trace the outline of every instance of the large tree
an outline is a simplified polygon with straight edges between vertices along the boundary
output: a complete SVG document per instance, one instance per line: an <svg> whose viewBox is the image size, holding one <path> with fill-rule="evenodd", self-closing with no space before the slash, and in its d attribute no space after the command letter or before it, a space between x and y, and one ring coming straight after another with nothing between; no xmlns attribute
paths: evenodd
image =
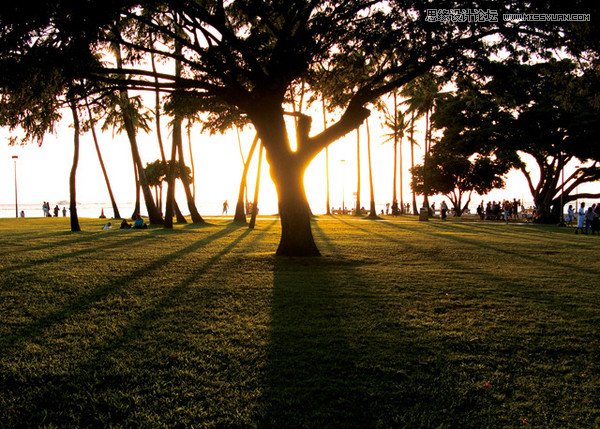
<svg viewBox="0 0 600 429"><path fill-rule="evenodd" d="M585 71L575 69L575 64L568 60L559 61L551 60L544 63L525 65L512 62L490 65L485 72L487 76L486 83L461 82L457 95L449 96L434 119L438 127L445 127L443 143L454 147L454 152L467 156L473 153L492 154L505 162L511 163L524 174L536 208L535 220L541 222L559 222L561 205L577 199L600 197L600 193L577 194L573 192L582 183L600 180L600 149L596 143L600 125L600 104L597 99L600 76L596 68ZM568 163L581 165L572 174Z"/></svg>
<svg viewBox="0 0 600 429"><path fill-rule="evenodd" d="M504 187L504 176L510 168L510 164L498 159L491 157L479 155L468 157L453 150L453 148L438 144L434 148L423 164L415 166L412 170L412 187L417 193L430 195L441 194L447 197L451 202L454 215L460 217L468 208L473 192L483 195L493 189Z"/></svg>
<svg viewBox="0 0 600 429"><path fill-rule="evenodd" d="M310 224L310 213L303 183L304 172L314 157L331 143L360 125L369 114L365 105L436 67L443 69L460 68L505 47L515 54L522 50L547 49L562 45L577 30L577 37L584 31L572 24L502 20L502 13L547 11L551 3L523 2L515 0L485 2L485 7L496 11L482 20L449 20L431 13L429 0L379 2L363 0L326 1L274 0L193 1L187 0L141 2L128 0L74 2L56 0L31 9L30 4L7 2L0 15L3 40L0 49L1 61L21 61L33 48L44 47L51 56L55 50L72 52L78 59L77 67L64 65L68 72L132 90L183 91L205 103L207 109L219 105L238 110L252 122L265 149L278 195L282 232L277 255L318 255ZM337 121L321 132L310 136L310 121L305 121L300 131L297 150L292 151L285 125L282 105L290 86L325 62L329 71L313 79L310 91L320 93L322 85L335 79L342 79L344 88L335 95L343 112ZM93 54L102 52L110 42L122 45L130 62L123 68L91 61ZM152 52L165 60L180 60L184 70L180 79L167 72L154 72L141 61ZM434 4L438 8L478 9L482 3L473 1L445 1ZM182 47L181 52L149 43L149 31L165 42L177 41ZM568 12L587 12L585 1L575 0L568 3ZM557 3L556 13L564 10Z"/></svg>

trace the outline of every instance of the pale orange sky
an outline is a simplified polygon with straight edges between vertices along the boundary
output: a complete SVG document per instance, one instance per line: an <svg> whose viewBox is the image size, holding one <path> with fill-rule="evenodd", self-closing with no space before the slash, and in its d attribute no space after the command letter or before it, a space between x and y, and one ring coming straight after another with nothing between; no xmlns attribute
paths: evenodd
<svg viewBox="0 0 600 429"><path fill-rule="evenodd" d="M17 154L18 191L20 204L40 204L48 200L52 205L69 199L68 182L73 150L73 131L69 124L69 116L67 111L55 135L48 135L41 147L34 145L8 147L8 130L0 129L0 191L0 204L14 204L14 175L12 155ZM233 209L243 168L234 130L225 135L202 135L196 126L191 133L196 171L197 203L202 215L220 215L223 200L227 199ZM344 188L346 207L352 207L356 188L356 133L352 132L329 147L330 171L330 196L332 207L340 207ZM117 203L126 204L134 200L134 183L130 147L125 135L100 133L100 144ZM109 199L94 148L91 133L81 135L80 161L77 176L78 203L100 202L108 205ZM382 134L386 132L380 125L381 119L376 111L370 117L371 139L376 202L380 211L392 198L392 142L382 144ZM306 172L305 181L308 198L314 213L325 213L325 157L323 152L313 162ZM532 201L521 173L514 171L508 174L506 189L492 191L484 200L515 198ZM275 189L268 173L268 164L263 160L259 206L264 214L277 212L277 203ZM366 135L365 126L361 130L361 204L368 208L369 194ZM139 134L139 146L144 164L160 158L155 134ZM404 202L411 202L409 180L410 146L403 144ZM246 154L254 134L250 126L242 132L243 149ZM313 117L313 134L322 129L321 113L308 111ZM252 199L256 170L256 160L249 171L249 195ZM596 183L580 188L599 191L600 184ZM422 149L416 148L416 164L422 161ZM164 128L163 139L169 144L170 132ZM472 202L473 207L481 201L481 197L475 196ZM178 199L185 208L183 193L179 192ZM416 138L422 140L422 133L417 131ZM441 201L442 197L438 195L433 201Z"/></svg>

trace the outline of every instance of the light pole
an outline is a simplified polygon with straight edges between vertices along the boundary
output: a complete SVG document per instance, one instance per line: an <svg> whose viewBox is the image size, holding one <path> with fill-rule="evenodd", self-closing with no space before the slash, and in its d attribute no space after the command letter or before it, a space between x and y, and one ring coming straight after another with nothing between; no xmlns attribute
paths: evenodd
<svg viewBox="0 0 600 429"><path fill-rule="evenodd" d="M17 175L16 164L18 157L17 155L12 155L12 158L14 162L14 183L15 203L15 217L18 218L18 204L17 183Z"/></svg>
<svg viewBox="0 0 600 429"><path fill-rule="evenodd" d="M345 214L345 164L346 160L341 158L340 162L342 167L342 214Z"/></svg>

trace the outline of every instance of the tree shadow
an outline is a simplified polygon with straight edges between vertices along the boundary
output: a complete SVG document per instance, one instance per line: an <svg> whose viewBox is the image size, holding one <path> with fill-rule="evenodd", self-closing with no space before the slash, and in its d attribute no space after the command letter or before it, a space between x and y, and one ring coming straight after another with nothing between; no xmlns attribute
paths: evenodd
<svg viewBox="0 0 600 429"><path fill-rule="evenodd" d="M130 284L138 279L164 269L165 265L205 246L214 241L224 237L234 232L236 228L226 228L198 240L191 244L181 249L168 253L161 257L139 267L126 275L117 277L102 285L78 296L62 307L34 320L30 323L16 330L13 334L0 339L0 356L4 356L19 343L33 339L42 335L44 331L74 315L88 310L97 302L109 296L117 294ZM140 236L135 239L141 240L149 236Z"/></svg>
<svg viewBox="0 0 600 429"><path fill-rule="evenodd" d="M424 265L439 268L440 272L451 270L462 273L466 277L478 279L482 290L486 290L489 284L496 288L500 285L504 291L505 299L510 300L516 297L520 299L526 299L529 303L538 305L553 311L559 310L569 318L573 311L573 305L568 293L558 292L549 287L541 287L533 288L528 278L523 276L516 278L503 275L503 274L481 269L471 261L466 259L458 259L454 256L446 254L438 249L432 251L421 248L404 240L397 239L385 234L375 232L355 224L340 220L342 222L370 236L375 236L388 241L402 244L407 251L417 255ZM507 253L520 258L541 262L550 266L556 265L578 270L582 267L567 264L559 263L539 257L532 257L528 254L522 254L513 250L509 251L505 249L454 235L439 234L394 224L387 223L382 225L451 241L456 241L491 251L490 259L495 254L501 255ZM591 319L585 323L591 323L594 319L594 308L580 308L576 311L583 313L588 313ZM589 270L592 274L596 270Z"/></svg>
<svg viewBox="0 0 600 429"><path fill-rule="evenodd" d="M135 246L152 237L148 235L138 235L130 238L117 241L111 241L107 243L88 247L68 252L53 254L50 256L37 259L33 259L23 263L9 266L0 269L0 274L5 274L14 271L35 266L37 269L40 265L52 263L67 259L96 253L104 251L111 251L124 246ZM56 244L50 244L47 246L35 248L31 250L42 250L45 248L56 248ZM90 240L83 240L78 242L92 241ZM72 242L69 244L73 244L76 242Z"/></svg>
<svg viewBox="0 0 600 429"><path fill-rule="evenodd" d="M94 241L102 241L111 237L107 234L101 235L101 232L82 231L77 233L75 238L73 237L73 233L69 231L63 231L54 233L46 234L39 236L27 233L21 234L29 240L36 240L44 238L50 238L68 236L68 239L57 241L53 241L40 245L25 247L19 247L15 248L15 245L20 246L18 242L19 236L11 235L12 240L3 242L3 246L10 246L8 251L0 253L0 256L18 253L49 249L53 249L63 247L72 244L76 244Z"/></svg>
<svg viewBox="0 0 600 429"><path fill-rule="evenodd" d="M191 366L188 358L198 362L207 359L212 350L196 350L192 340L199 330L209 342L212 337L209 332L214 326L206 326L201 313L211 314L220 306L219 284L232 273L218 270L209 274L219 262L253 232L246 228L216 253L207 258L174 285L167 287L156 300L153 296L143 297L144 305L111 339L94 347L92 354L81 360L65 374L33 381L41 384L34 389L35 396L12 411L31 425L50 424L97 427L119 425L157 425L157 420L143 420L156 417L146 414L136 415L140 394L144 395L144 404L160 416L161 426L185 426L185 422L202 425L203 417L176 413L190 407L190 402L202 401L208 386L189 385L190 372L214 371L214 364L209 368ZM248 240L247 245L259 240L276 222L272 222ZM215 276L215 286L197 282L203 276ZM214 240L240 228L226 228L218 237L210 236ZM190 247L177 253L181 257L198 246ZM81 398L87 396L90 400L82 403ZM179 383L176 377L187 378Z"/></svg>
<svg viewBox="0 0 600 429"><path fill-rule="evenodd" d="M432 231L420 229L410 228L406 226L387 222L381 224L388 227L400 229L450 242L454 242L473 247L477 247L490 254L499 254L508 255L522 259L526 261L534 261L552 266L557 266L573 270L579 270L584 269L584 267L564 262L561 259L559 253L554 257L546 257L532 252L524 253L514 250L510 242L500 246L480 239L473 239L461 234L442 234ZM600 275L600 270L589 267L585 267L586 272ZM432 224L433 228L440 229L445 227L442 225Z"/></svg>
<svg viewBox="0 0 600 429"><path fill-rule="evenodd" d="M380 292L376 279L363 273L364 262L342 258L332 239L314 224L315 237L335 256L310 259L278 258L273 261L273 283L271 333L263 391L263 406L258 417L258 427L408 427L412 425L433 426L454 421L457 407L468 407L471 399L454 400L457 405L453 406L443 397L457 398L456 373L452 371L442 351L434 346L430 332L405 320L399 307ZM428 422L426 410L432 403L445 402L449 412L436 414L442 421Z"/></svg>

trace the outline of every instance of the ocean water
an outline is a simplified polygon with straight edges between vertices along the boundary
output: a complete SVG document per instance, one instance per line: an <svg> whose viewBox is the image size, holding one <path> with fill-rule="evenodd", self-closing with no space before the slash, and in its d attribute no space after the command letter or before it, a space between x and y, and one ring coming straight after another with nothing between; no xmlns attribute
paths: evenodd
<svg viewBox="0 0 600 429"><path fill-rule="evenodd" d="M84 218L98 218L103 211L106 218L113 218L113 211L110 203L82 203L77 205L77 212L79 217ZM24 211L25 217L27 218L44 216L42 207L43 201L38 204L18 204L18 212ZM222 214L222 203L197 204L197 207L201 215L213 216ZM0 204L0 218L15 218L15 204ZM129 218L133 215L134 202L118 204L119 213L122 217ZM67 201L62 201L58 202L50 202L51 212L54 216L53 208L57 205L59 206L59 217L63 217L62 210L64 206L67 211L67 218L69 215L69 205ZM189 212L185 203L180 203L180 208L185 216ZM143 202L141 203L141 216L148 216ZM232 215L236 208L230 204L228 215Z"/></svg>

